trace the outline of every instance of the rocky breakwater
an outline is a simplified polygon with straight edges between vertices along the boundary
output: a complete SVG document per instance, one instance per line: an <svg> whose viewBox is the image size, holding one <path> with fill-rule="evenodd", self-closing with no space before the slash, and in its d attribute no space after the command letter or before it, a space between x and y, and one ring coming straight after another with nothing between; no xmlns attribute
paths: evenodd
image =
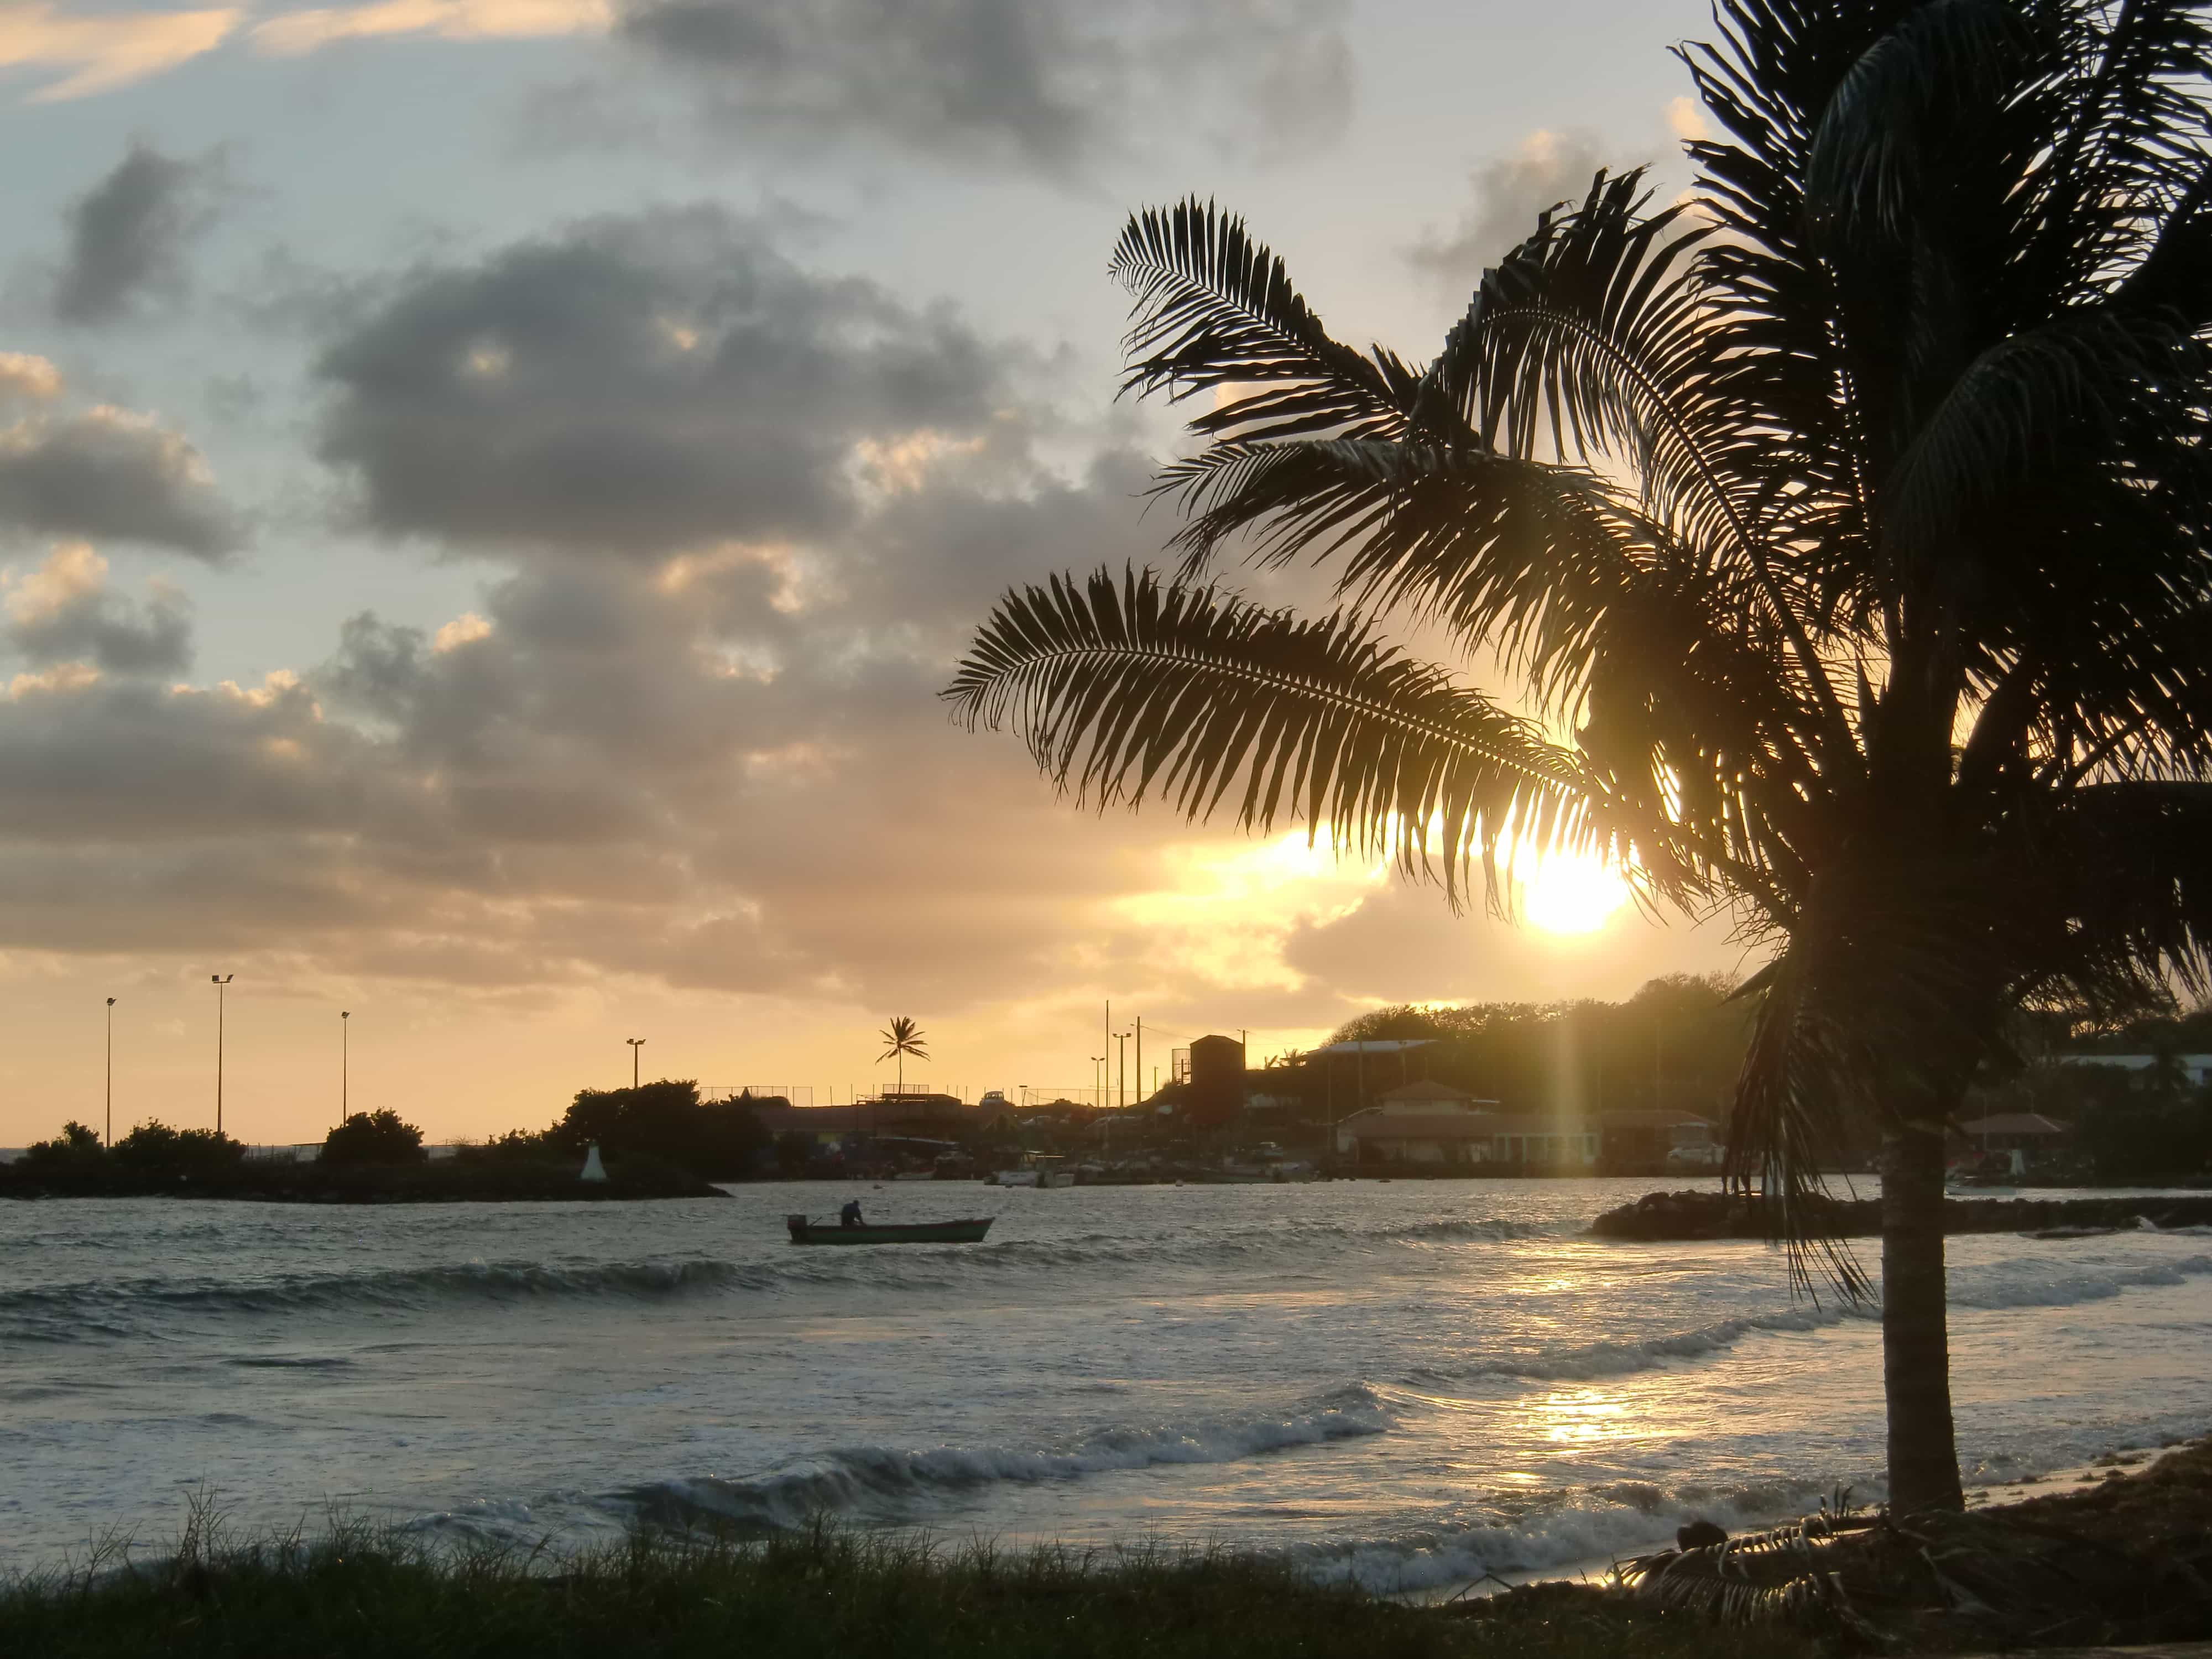
<svg viewBox="0 0 2212 1659"><path fill-rule="evenodd" d="M2212 1193L2169 1196L2093 1198L1948 1199L1943 1208L1946 1233L2008 1232L2059 1236L2104 1232L2138 1227L2212 1226ZM1736 1194L1685 1191L1653 1193L1598 1216L1589 1231L1598 1237L1633 1241L1673 1241L1729 1238L1765 1239L1771 1224L1756 1200ZM1876 1237L1881 1229L1877 1200L1820 1200L1815 1206L1831 1237Z"/></svg>

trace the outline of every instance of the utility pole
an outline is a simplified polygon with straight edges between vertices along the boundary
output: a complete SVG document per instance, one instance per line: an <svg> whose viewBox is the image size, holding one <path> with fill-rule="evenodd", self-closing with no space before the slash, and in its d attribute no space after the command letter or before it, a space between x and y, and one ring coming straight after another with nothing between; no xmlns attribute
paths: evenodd
<svg viewBox="0 0 2212 1659"><path fill-rule="evenodd" d="M1127 1108L1127 1042L1129 1033L1114 1033L1114 1039L1116 1044L1118 1080L1116 1089L1116 1108Z"/></svg>
<svg viewBox="0 0 2212 1659"><path fill-rule="evenodd" d="M218 989L218 1036L216 1114L216 1128L218 1135L222 1135L223 1124L223 1059L224 1040L224 1006L225 988L234 977L234 973L218 975L211 975L211 981Z"/></svg>
<svg viewBox="0 0 2212 1659"><path fill-rule="evenodd" d="M1139 1088L1141 1098L1144 1086L1144 1067L1142 1057L1142 1018L1138 1016L1134 1023L1135 1048L1137 1067L1139 1073Z"/></svg>
<svg viewBox="0 0 2212 1659"><path fill-rule="evenodd" d="M349 1011L341 1010L342 1048L341 1087L341 1114L339 1121L342 1126L349 1114Z"/></svg>
<svg viewBox="0 0 2212 1659"><path fill-rule="evenodd" d="M106 998L106 1145L111 1148L112 1145L112 1009L117 1000L115 997Z"/></svg>

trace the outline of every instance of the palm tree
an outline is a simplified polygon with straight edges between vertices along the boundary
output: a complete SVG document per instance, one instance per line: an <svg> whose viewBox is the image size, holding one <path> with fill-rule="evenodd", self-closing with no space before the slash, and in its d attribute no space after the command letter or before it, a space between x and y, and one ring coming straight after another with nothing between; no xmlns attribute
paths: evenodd
<svg viewBox="0 0 2212 1659"><path fill-rule="evenodd" d="M1960 1504L1948 1373L1942 1224L1944 1126L2021 1006L2103 1016L2206 984L2212 920L2212 182L2203 7L2171 0L1720 0L1720 43L1681 53L1723 137L1690 143L1699 181L1686 203L1654 206L1638 174L1599 179L1501 262L1426 365L1337 343L1242 222L1195 201L1132 219L1112 266L1135 296L1127 387L1205 399L1197 449L1158 483L1184 510L1179 573L1057 577L1001 600L945 693L969 725L1016 726L1060 787L1099 803L1158 798L1194 820L1226 810L1255 832L1293 818L1465 894L1479 865L1492 905L1510 914L1515 852L1575 848L1617 862L1648 906L1729 909L1768 949L1729 1139L1732 1179L1760 1193L1798 1288L1873 1291L1850 1251L1819 1231L1819 1168L1845 1129L1870 1123L1883 1140L1882 1309L1891 1503L1901 1511ZM1261 566L1310 558L1334 573L1340 609L1313 619L1253 605L1205 580L1237 538ZM1415 623L1519 687L1511 708L1389 641L1389 623Z"/></svg>
<svg viewBox="0 0 2212 1659"><path fill-rule="evenodd" d="M912 1018L902 1016L893 1018L878 1036L887 1044L878 1062L896 1059L898 1062L898 1091L903 1094L903 1060L908 1055L924 1060L929 1058L926 1046L926 1035Z"/></svg>

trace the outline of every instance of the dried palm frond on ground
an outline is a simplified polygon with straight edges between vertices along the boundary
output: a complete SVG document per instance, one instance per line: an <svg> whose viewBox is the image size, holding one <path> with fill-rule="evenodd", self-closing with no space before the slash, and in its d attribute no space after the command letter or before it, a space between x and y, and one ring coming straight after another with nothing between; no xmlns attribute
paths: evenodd
<svg viewBox="0 0 2212 1659"><path fill-rule="evenodd" d="M1848 1511L1840 1503L1799 1522L1719 1544L1660 1553L1621 1564L1610 1587L1532 1585L1464 1608L1469 1615L1506 1621L1567 1617L1601 1620L1608 1604L1625 1620L1661 1613L1716 1623L1786 1625L1845 1649L1921 1654L2212 1639L2212 1438L2171 1451L2138 1475L2113 1472L2095 1487L2021 1503L1904 1517Z"/></svg>
<svg viewBox="0 0 2212 1659"><path fill-rule="evenodd" d="M1838 1572L1841 1542L1880 1524L1873 1515L1851 1515L1840 1501L1835 1507L1766 1532L1643 1556L1615 1566L1616 1586L1639 1601L1670 1609L1707 1613L1732 1624L1784 1619L1837 1625L1855 1633L1870 1634L1852 1606Z"/></svg>

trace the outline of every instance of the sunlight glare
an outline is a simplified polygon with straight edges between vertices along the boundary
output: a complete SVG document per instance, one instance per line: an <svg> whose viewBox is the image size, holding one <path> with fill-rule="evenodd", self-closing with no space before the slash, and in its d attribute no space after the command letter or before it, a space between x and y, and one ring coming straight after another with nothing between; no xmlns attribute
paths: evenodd
<svg viewBox="0 0 2212 1659"><path fill-rule="evenodd" d="M1596 932L1628 900L1629 891L1620 876L1595 859L1574 854L1557 854L1543 857L1526 857L1517 864L1515 877L1518 903L1525 917L1538 928L1554 933L1576 934Z"/></svg>

